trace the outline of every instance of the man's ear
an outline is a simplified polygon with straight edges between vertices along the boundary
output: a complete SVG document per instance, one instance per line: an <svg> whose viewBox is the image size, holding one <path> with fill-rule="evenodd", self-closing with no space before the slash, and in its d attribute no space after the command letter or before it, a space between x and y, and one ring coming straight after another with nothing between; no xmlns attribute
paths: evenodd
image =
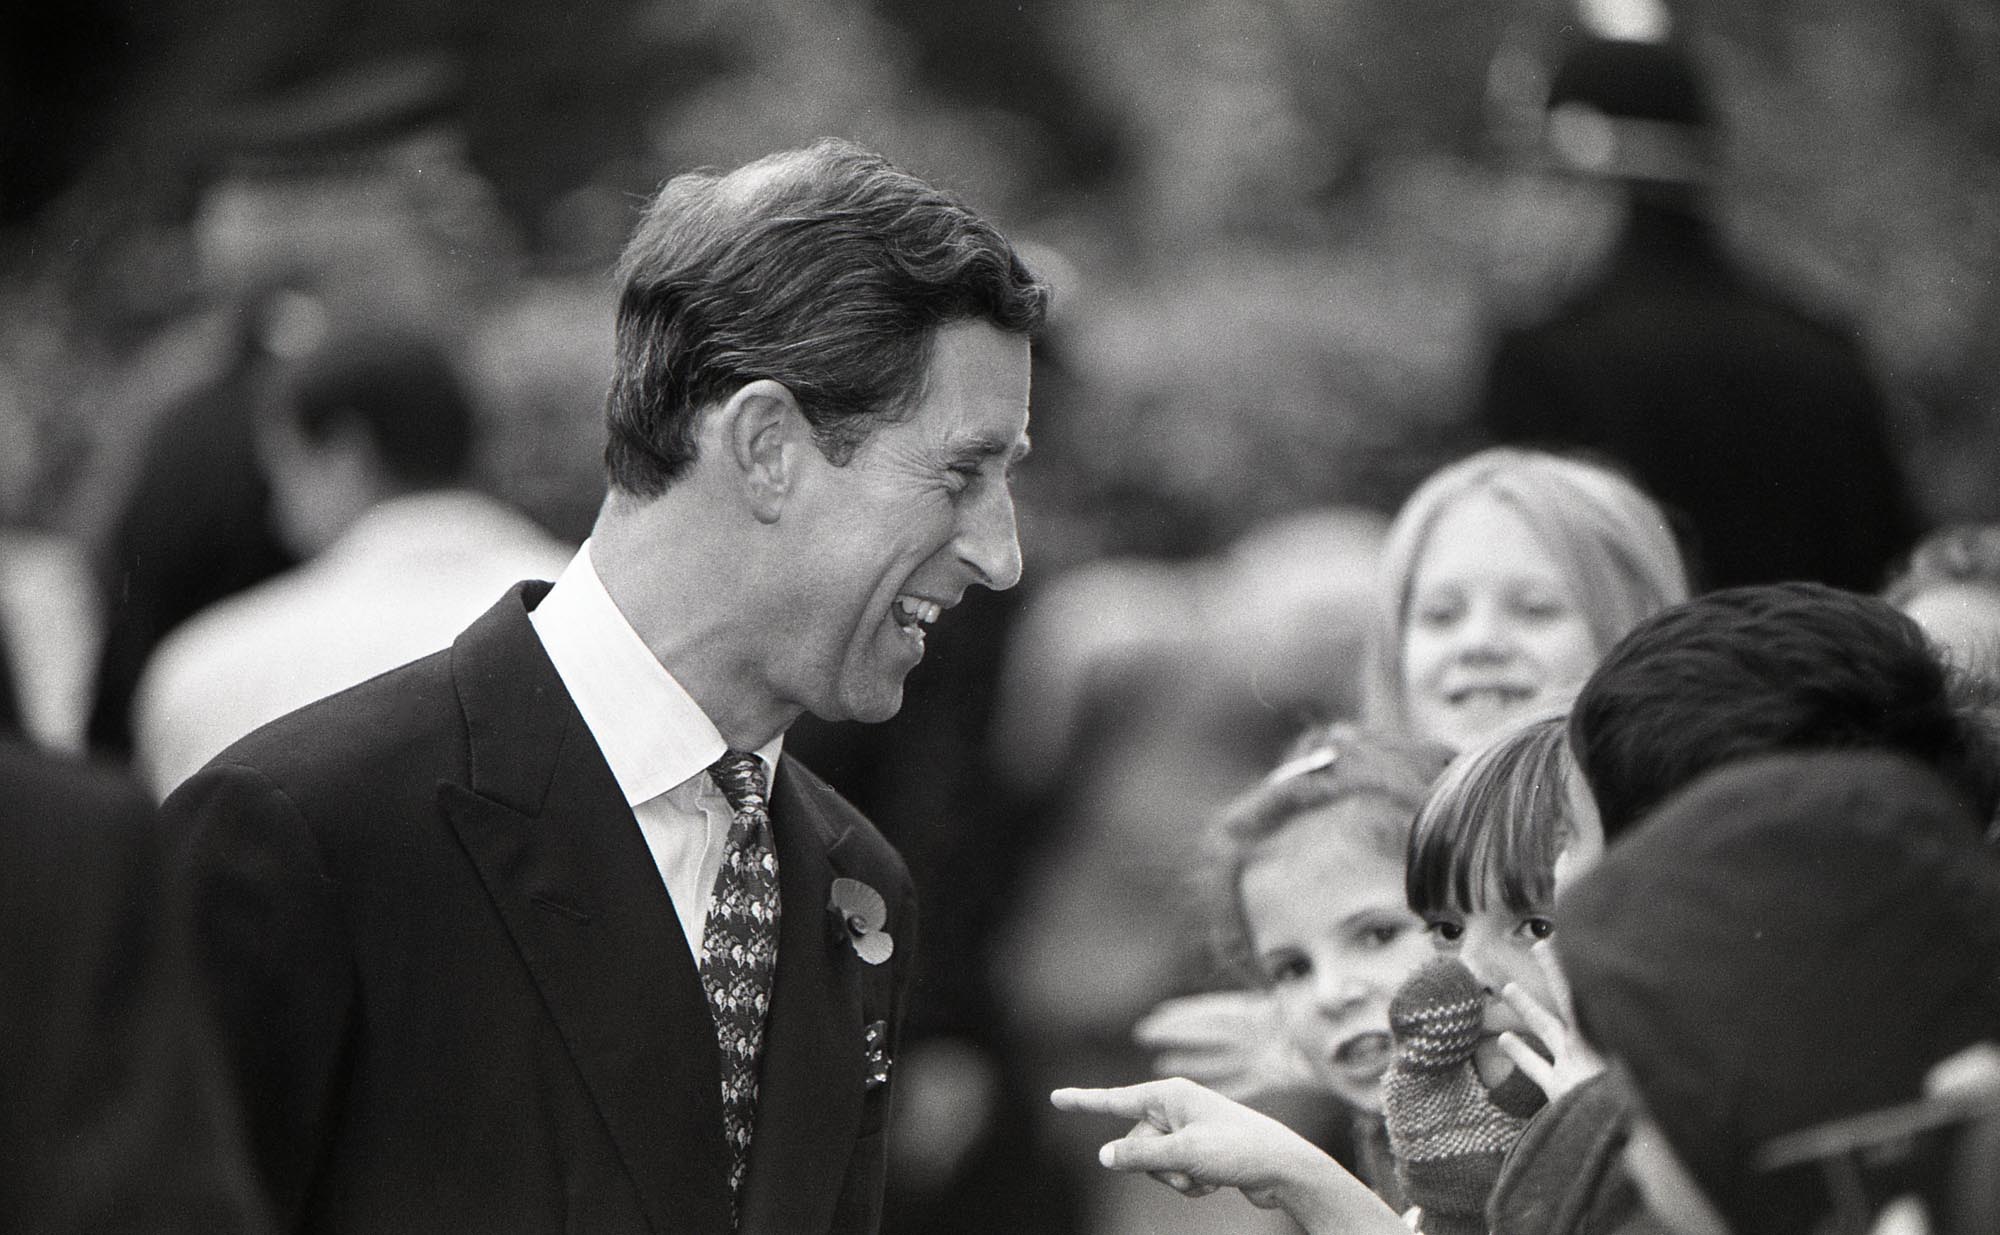
<svg viewBox="0 0 2000 1235"><path fill-rule="evenodd" d="M783 383L761 378L739 388L715 414L716 444L729 463L729 477L739 486L759 522L774 523L799 479L804 450L813 450L810 428L794 395Z"/></svg>

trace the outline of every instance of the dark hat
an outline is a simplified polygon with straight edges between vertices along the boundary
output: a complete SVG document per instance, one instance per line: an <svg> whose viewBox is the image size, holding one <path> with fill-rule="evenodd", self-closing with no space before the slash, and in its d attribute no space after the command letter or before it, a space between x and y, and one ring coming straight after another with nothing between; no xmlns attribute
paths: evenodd
<svg viewBox="0 0 2000 1235"><path fill-rule="evenodd" d="M416 52L329 68L281 86L248 92L219 109L212 120L212 146L223 160L235 167L269 173L314 170L329 162L342 163L424 129L453 120L463 104L464 74L457 60L447 54Z"/></svg>
<svg viewBox="0 0 2000 1235"><path fill-rule="evenodd" d="M1585 1036L1623 1063L1652 1118L1733 1230L1765 1234L1812 1229L1811 1204L1750 1170L1759 1148L1788 1132L1915 1099L1931 1066L1968 1045L2000 1034L2000 870L1982 847L1960 797L1930 770L1897 755L1851 751L1760 758L1720 768L1672 799L1560 898L1555 942Z"/></svg>
<svg viewBox="0 0 2000 1235"><path fill-rule="evenodd" d="M1710 157L1711 109L1696 66L1686 50L1674 43L1590 38L1575 45L1555 67L1546 106L1544 145L1550 159L1565 170L1627 179L1681 182L1704 179Z"/></svg>
<svg viewBox="0 0 2000 1235"><path fill-rule="evenodd" d="M1550 111L1567 104L1583 104L1610 118L1637 119L1693 126L1705 126L1712 117L1694 61L1679 44L1596 38L1579 43L1557 65L1551 83L1548 104Z"/></svg>

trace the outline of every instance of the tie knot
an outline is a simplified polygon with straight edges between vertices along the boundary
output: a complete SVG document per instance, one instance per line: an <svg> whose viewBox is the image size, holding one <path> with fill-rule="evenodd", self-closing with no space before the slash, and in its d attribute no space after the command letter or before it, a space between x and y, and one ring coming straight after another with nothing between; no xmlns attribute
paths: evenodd
<svg viewBox="0 0 2000 1235"><path fill-rule="evenodd" d="M707 769L711 777L724 794L734 812L739 814L749 810L762 811L767 808L767 788L762 762L757 754L731 749Z"/></svg>

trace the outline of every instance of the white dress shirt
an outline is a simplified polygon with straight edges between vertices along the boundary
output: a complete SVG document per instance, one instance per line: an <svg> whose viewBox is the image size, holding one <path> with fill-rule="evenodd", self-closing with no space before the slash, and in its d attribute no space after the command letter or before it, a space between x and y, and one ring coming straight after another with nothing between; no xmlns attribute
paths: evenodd
<svg viewBox="0 0 2000 1235"><path fill-rule="evenodd" d="M632 810L681 922L693 958L701 959L707 906L734 812L706 771L728 748L713 723L642 641L605 590L591 560L586 541L529 619ZM756 752L764 763L767 785L772 785L782 745L782 734Z"/></svg>

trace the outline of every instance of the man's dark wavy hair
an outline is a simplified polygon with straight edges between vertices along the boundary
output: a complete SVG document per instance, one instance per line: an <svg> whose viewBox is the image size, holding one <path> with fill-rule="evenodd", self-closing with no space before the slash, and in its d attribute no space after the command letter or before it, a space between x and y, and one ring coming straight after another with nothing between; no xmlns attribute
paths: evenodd
<svg viewBox="0 0 2000 1235"><path fill-rule="evenodd" d="M1613 648L1584 686L1571 711L1570 742L1599 808L1607 840L1613 842L1669 796L1711 769L1751 755L1822 750L1884 750L1906 754L1944 775L1982 820L1991 818L2000 796L2000 755L1964 706L1951 674L1913 620L1880 599L1817 584L1796 582L1719 590L1668 609L1639 625Z"/></svg>
<svg viewBox="0 0 2000 1235"><path fill-rule="evenodd" d="M752 380L772 379L791 389L829 460L843 464L875 425L908 413L920 402L938 327L981 320L1011 334L1032 335L1045 318L1050 291L995 228L960 202L856 145L827 138L807 148L769 156L731 172L695 171L671 179L652 201L621 258L616 371L607 404L606 468L614 488L645 498L659 495L692 464L696 415Z"/></svg>

